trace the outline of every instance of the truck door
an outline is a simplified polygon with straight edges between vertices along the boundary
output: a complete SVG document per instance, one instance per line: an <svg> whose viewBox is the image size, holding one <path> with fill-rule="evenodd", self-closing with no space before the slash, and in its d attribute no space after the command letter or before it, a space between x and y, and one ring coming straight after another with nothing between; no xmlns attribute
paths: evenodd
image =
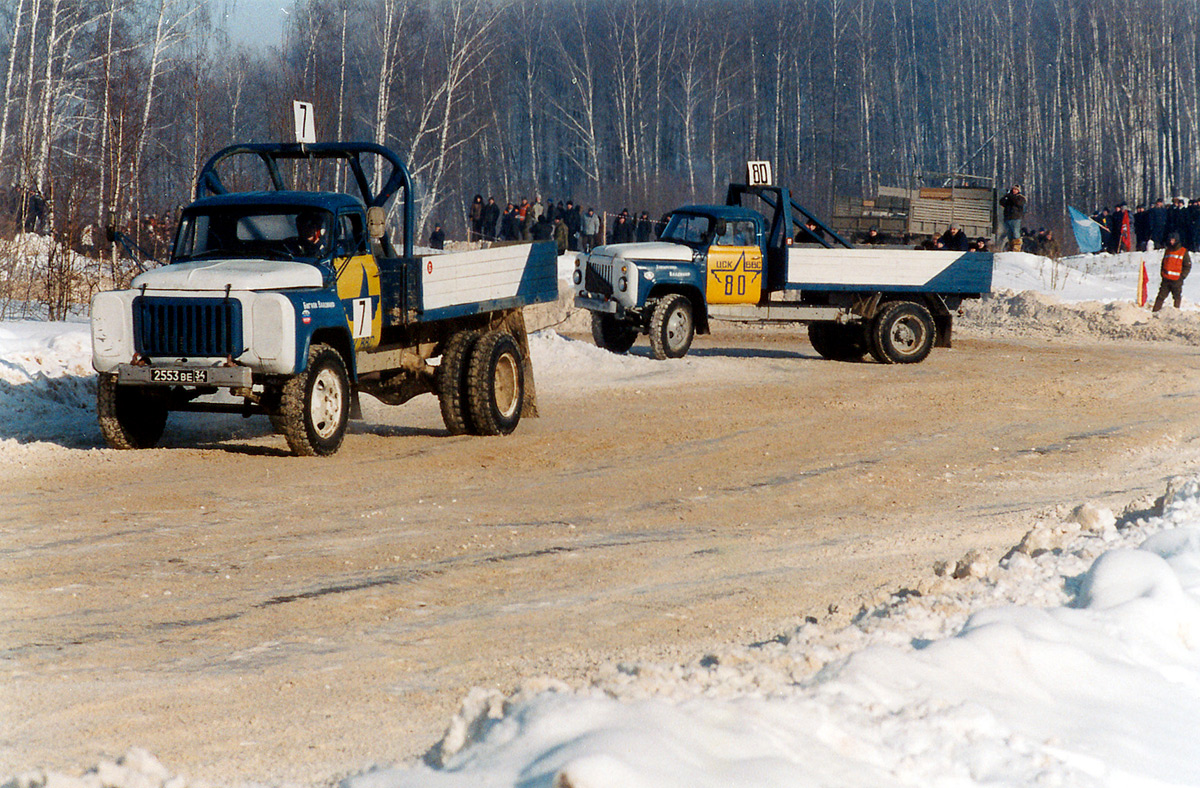
<svg viewBox="0 0 1200 788"><path fill-rule="evenodd" d="M709 304L756 304L760 301L762 289L763 257L757 224L749 220L726 221L717 220L713 229L713 239L707 252L706 299Z"/></svg>
<svg viewBox="0 0 1200 788"><path fill-rule="evenodd" d="M381 290L379 270L373 255L368 252L362 216L355 212L338 215L335 231L334 267L337 273L337 292L345 310L348 325L356 350L370 349L378 346L381 340L382 314L380 299Z"/></svg>

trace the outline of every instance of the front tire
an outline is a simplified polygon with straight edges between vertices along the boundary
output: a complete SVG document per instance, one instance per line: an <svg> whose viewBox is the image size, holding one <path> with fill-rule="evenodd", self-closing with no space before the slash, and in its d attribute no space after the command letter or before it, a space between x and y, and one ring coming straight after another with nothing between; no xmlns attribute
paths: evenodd
<svg viewBox="0 0 1200 788"><path fill-rule="evenodd" d="M670 294L659 300L656 304L651 315L649 335L653 356L658 359L681 358L686 355L694 338L695 328L692 306L688 298L681 294Z"/></svg>
<svg viewBox="0 0 1200 788"><path fill-rule="evenodd" d="M884 305L872 324L870 331L871 355L882 363L908 364L921 362L928 356L933 347L936 331L932 316L925 306L911 302L893 302Z"/></svg>
<svg viewBox="0 0 1200 788"><path fill-rule="evenodd" d="M271 421L283 434L291 450L298 456L328 456L336 452L342 443L348 424L351 393L348 375L343 357L333 348L324 344L314 344L309 348L307 370L290 378L283 388L276 419Z"/></svg>
<svg viewBox="0 0 1200 788"><path fill-rule="evenodd" d="M480 338L471 355L468 380L470 414L478 435L502 435L511 433L519 423L522 413L524 398L524 360L517 342L510 334L495 331Z"/></svg>
<svg viewBox="0 0 1200 788"><path fill-rule="evenodd" d="M621 322L612 314L597 312L592 312L592 336L596 346L617 354L623 354L628 352L636 342L639 332L636 327Z"/></svg>
<svg viewBox="0 0 1200 788"><path fill-rule="evenodd" d="M99 376L97 387L97 408L98 420L102 435L111 448L124 450L152 448L161 439L168 416L168 410L161 394L136 386L117 386L117 375L102 372Z"/></svg>

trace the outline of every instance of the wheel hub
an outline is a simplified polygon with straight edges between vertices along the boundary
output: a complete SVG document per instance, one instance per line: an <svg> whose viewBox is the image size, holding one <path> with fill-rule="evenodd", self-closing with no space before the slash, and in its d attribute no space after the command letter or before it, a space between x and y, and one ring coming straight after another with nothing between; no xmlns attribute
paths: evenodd
<svg viewBox="0 0 1200 788"><path fill-rule="evenodd" d="M341 419L343 402L343 392L338 377L334 371L329 369L321 369L314 381L311 402L310 413L313 429L320 438L327 439L337 432Z"/></svg>
<svg viewBox="0 0 1200 788"><path fill-rule="evenodd" d="M497 359L493 379L496 408L504 419L511 418L519 406L519 373L516 360L510 353L504 353Z"/></svg>
<svg viewBox="0 0 1200 788"><path fill-rule="evenodd" d="M680 348L688 337L691 321L690 317L684 309L675 309L669 317L666 326L666 334L667 342L672 349Z"/></svg>

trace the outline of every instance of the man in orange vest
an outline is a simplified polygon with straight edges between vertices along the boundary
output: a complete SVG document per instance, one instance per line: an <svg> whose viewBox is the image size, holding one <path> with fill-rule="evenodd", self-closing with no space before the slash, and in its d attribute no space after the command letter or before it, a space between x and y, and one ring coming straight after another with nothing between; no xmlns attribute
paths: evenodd
<svg viewBox="0 0 1200 788"><path fill-rule="evenodd" d="M1188 250L1182 246L1178 234L1172 233L1168 239L1161 265L1161 284L1152 311L1156 312L1160 311L1168 293L1172 295L1175 308L1180 308L1183 282L1190 272L1191 266Z"/></svg>

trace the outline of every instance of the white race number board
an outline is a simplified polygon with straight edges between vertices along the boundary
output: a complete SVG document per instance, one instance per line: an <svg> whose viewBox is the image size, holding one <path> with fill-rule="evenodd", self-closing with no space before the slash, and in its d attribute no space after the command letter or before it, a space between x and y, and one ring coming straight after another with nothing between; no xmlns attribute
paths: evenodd
<svg viewBox="0 0 1200 788"><path fill-rule="evenodd" d="M771 163L768 161L747 161L747 184L753 186L769 186L773 185L773 179Z"/></svg>
<svg viewBox="0 0 1200 788"><path fill-rule="evenodd" d="M311 102L293 101L296 143L311 144L316 144L314 107Z"/></svg>

